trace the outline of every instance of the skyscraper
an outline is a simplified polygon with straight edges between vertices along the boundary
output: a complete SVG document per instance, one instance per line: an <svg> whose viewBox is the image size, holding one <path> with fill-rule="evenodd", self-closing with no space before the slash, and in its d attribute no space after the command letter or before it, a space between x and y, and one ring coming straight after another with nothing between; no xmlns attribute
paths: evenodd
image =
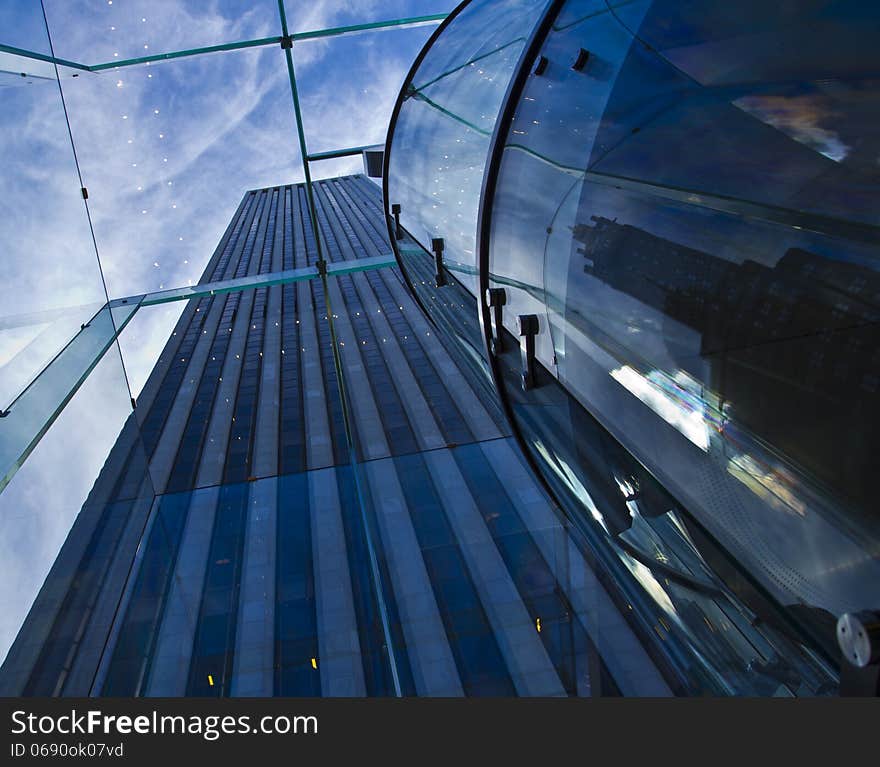
<svg viewBox="0 0 880 767"><path fill-rule="evenodd" d="M174 299L188 303L0 673L0 691L29 695L813 695L877 687L876 583L880 568L872 490L878 355L875 87L864 75L876 57L877 11L820 2L798 9L672 0L639 3L580 0L466 0L443 19L413 63L394 105L384 145L307 151L283 3L278 4L283 35L225 46L279 44L286 59L306 183L247 192L198 285L109 300L7 410L8 479L137 309ZM310 163L364 153L370 177L382 166L382 191L361 175L311 183ZM320 32L335 36L365 29L360 25Z"/></svg>
<svg viewBox="0 0 880 767"><path fill-rule="evenodd" d="M499 409L469 365L443 346L393 270L368 268L386 249L380 190L363 176L315 183L316 209L329 275L295 282L191 300L186 307L0 673L4 695L462 695L669 694L670 686L589 565L512 443ZM303 184L247 192L204 273L203 282L314 267L317 257Z"/></svg>

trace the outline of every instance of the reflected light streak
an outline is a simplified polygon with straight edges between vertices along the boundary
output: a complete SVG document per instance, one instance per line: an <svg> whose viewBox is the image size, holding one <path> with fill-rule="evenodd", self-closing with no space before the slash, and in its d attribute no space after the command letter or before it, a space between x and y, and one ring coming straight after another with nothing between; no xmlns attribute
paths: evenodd
<svg viewBox="0 0 880 767"><path fill-rule="evenodd" d="M658 371L653 371L646 376L625 365L609 372L614 379L694 444L705 452L709 450L709 427L706 416L706 405L694 389L700 386L681 371L677 372L672 387L666 376Z"/></svg>
<svg viewBox="0 0 880 767"><path fill-rule="evenodd" d="M727 472L737 479L772 508L802 517L806 516L807 504L799 499L791 487L794 479L767 466L763 466L751 456L746 454L741 454L728 460Z"/></svg>
<svg viewBox="0 0 880 767"><path fill-rule="evenodd" d="M610 532L601 513L587 490L582 484L567 462L553 451L548 450L542 441L538 440L534 444L535 449L547 466L551 468L570 489L595 520L601 525L606 534L610 535Z"/></svg>

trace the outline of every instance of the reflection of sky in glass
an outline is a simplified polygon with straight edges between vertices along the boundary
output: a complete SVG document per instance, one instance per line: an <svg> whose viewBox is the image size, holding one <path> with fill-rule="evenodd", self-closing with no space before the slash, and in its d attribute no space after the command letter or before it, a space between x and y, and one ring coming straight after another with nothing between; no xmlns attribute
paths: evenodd
<svg viewBox="0 0 880 767"><path fill-rule="evenodd" d="M23 59L7 53L0 60L0 174L11 198L0 234L4 273L0 319L20 323L22 314L94 304L115 297L196 283L246 189L304 180L285 59L279 45L273 45L88 73L60 66L59 74L95 235L92 243L53 66L27 60L27 78L20 77ZM129 395L137 396L184 305L175 304L142 310L119 339L130 391L116 350L112 349L0 498L2 569L0 581L0 658L6 651L130 409ZM183 49L281 35L276 0L219 0L209 3L187 0L44 0L53 49L38 4L0 0L0 43L91 65ZM421 27L296 43L294 57L309 150L314 152L383 142L392 105L408 67L434 27ZM306 5L287 3L289 27L293 32L447 12L453 3L438 0L322 1ZM85 321L77 315L59 333L55 318L37 317L13 328L0 323L0 364L31 354L30 366L0 380L11 392L29 379ZM360 156L313 164L314 179L362 171Z"/></svg>
<svg viewBox="0 0 880 767"><path fill-rule="evenodd" d="M777 95L755 95L742 97L732 103L766 123L784 132L795 140L812 148L830 159L839 162L846 158L850 148L840 138L834 130L823 123L833 124L837 114L822 100L811 94L793 96Z"/></svg>

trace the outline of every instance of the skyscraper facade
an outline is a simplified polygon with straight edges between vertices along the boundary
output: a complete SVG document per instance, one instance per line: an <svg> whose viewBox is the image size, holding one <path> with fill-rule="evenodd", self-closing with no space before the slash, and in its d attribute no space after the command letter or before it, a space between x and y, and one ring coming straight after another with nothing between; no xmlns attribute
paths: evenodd
<svg viewBox="0 0 880 767"><path fill-rule="evenodd" d="M446 349L405 289L397 269L370 269L371 259L388 254L379 188L358 175L313 185L328 276L206 297L189 301L0 672L0 690L6 695L344 695L669 695L676 681L662 670L626 618L627 607L596 577L584 551L524 463L485 381L455 349ZM204 273L203 282L308 268L318 257L303 184L247 192Z"/></svg>
<svg viewBox="0 0 880 767"><path fill-rule="evenodd" d="M795 695L834 694L847 674L877 692L877 654L865 637L878 622L874 427L877 422L877 136L874 127L877 11L818 1L802 7L672 0L468 0L444 19L410 68L392 113L385 145L309 155L299 134L308 178L308 162L368 150L371 177L382 159L382 191L362 175L247 192L197 287L109 301L101 316L124 324L138 306L186 297L188 303L0 672L0 692L16 695Z"/></svg>

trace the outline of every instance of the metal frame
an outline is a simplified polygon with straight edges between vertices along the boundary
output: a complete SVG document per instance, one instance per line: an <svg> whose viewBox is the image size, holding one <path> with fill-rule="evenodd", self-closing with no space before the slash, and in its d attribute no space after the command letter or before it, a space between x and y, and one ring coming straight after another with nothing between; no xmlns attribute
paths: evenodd
<svg viewBox="0 0 880 767"><path fill-rule="evenodd" d="M291 41L300 41L357 34L369 31L379 31L392 28L411 28L441 22L448 14L434 14L417 17L413 17L294 33L290 35L268 37L201 47L110 62L89 65L3 44L0 44L0 51L83 71L95 72L122 67L218 52L280 44L285 37L289 37Z"/></svg>
<svg viewBox="0 0 880 767"><path fill-rule="evenodd" d="M144 307L226 293L231 293L321 278L391 267L397 263L392 255L329 263L325 274L321 274L316 266L200 284L111 300L101 306L98 310L12 401L0 413L0 428L4 437L0 442L0 493L4 489L73 396L139 310Z"/></svg>
<svg viewBox="0 0 880 767"><path fill-rule="evenodd" d="M314 267L209 284L203 284L114 299L105 293L107 301L94 317L100 317L106 309L114 329L99 350L89 352L84 374L67 380L60 387L56 380L61 362L81 352L92 340L88 333L91 323L86 323L63 348L0 413L0 425L9 447L0 458L0 487L2 491L42 437L139 308L171 301L185 300L207 294L238 291L320 277L323 281L328 302L326 276L394 266L394 255L362 260L358 263L328 264L324 257L313 192L310 163L360 154L367 146L350 147L312 154L308 153L292 54L294 42L298 42L401 28L410 28L441 23L447 18L447 13L402 18L293 33L289 32L283 0L277 0L282 35L226 43L90 65L58 57L0 43L0 51L55 65L57 77L59 66L90 73L213 53L280 44L285 53L312 228L319 258ZM18 410L34 399L34 392L40 390L48 381L54 384L58 391L38 409L44 416L25 427L17 425L20 419L12 415L13 407ZM331 336L343 403L347 403L341 362L336 345L336 333L331 321ZM133 307L120 324L115 322L115 313ZM344 408L350 447L354 450L353 434ZM13 432L23 429L27 434Z"/></svg>

